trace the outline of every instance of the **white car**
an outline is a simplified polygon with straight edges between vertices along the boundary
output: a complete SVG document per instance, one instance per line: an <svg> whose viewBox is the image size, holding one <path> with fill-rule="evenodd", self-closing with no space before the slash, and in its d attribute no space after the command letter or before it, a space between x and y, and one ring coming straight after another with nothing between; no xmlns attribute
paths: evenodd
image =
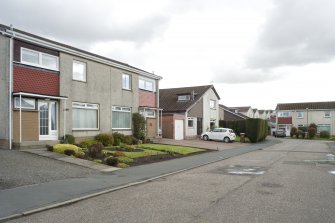
<svg viewBox="0 0 335 223"><path fill-rule="evenodd" d="M227 142L227 143L235 140L236 139L236 135L232 129L226 128L215 128L214 130L209 132L205 132L201 134L201 139L206 140L204 141L211 140L217 140Z"/></svg>

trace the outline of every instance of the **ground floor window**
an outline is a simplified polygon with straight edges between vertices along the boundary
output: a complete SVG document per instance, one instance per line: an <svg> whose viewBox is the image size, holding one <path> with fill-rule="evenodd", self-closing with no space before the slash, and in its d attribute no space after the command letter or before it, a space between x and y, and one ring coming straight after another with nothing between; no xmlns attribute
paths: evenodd
<svg viewBox="0 0 335 223"><path fill-rule="evenodd" d="M75 130L96 130L100 127L98 125L99 115L99 106L100 105L96 104L73 102L72 105L72 129Z"/></svg>
<svg viewBox="0 0 335 223"><path fill-rule="evenodd" d="M19 108L21 107L23 109L35 109L35 99L31 98L25 98L21 97L21 101L20 102L20 97L15 97L14 100L14 108Z"/></svg>
<svg viewBox="0 0 335 223"><path fill-rule="evenodd" d="M131 108L127 107L116 106L112 106L112 128L115 129L131 129Z"/></svg>
<svg viewBox="0 0 335 223"><path fill-rule="evenodd" d="M193 128L194 126L194 119L192 118L188 118L188 126L189 128Z"/></svg>
<svg viewBox="0 0 335 223"><path fill-rule="evenodd" d="M318 134L323 131L326 131L330 133L330 124L321 124L317 125L317 132Z"/></svg>

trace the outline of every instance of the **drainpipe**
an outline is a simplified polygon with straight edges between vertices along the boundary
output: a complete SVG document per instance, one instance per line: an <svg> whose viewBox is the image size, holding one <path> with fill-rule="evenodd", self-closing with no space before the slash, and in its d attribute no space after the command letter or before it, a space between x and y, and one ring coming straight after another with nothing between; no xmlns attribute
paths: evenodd
<svg viewBox="0 0 335 223"><path fill-rule="evenodd" d="M8 97L9 101L9 110L8 108L9 116L9 149L12 150L12 118L12 101L13 75L13 41L14 35L13 31L13 27L11 24L11 36L9 42L9 93Z"/></svg>
<svg viewBox="0 0 335 223"><path fill-rule="evenodd" d="M19 106L20 104L19 117L19 137L20 135L19 139L20 145L21 147L22 139L22 96L21 93L19 99L20 101Z"/></svg>
<svg viewBox="0 0 335 223"><path fill-rule="evenodd" d="M66 108L66 104L67 100L64 100L64 109L63 107L64 111L64 115L63 113L64 117L63 130L64 131L63 134L64 134L63 137L65 143L66 128L66 113L67 109Z"/></svg>
<svg viewBox="0 0 335 223"><path fill-rule="evenodd" d="M159 108L159 80L156 80L156 101L157 113L157 117L156 122L157 120L156 131L156 136L160 135L159 134L159 129L161 129L161 136L162 134L162 126L160 126Z"/></svg>

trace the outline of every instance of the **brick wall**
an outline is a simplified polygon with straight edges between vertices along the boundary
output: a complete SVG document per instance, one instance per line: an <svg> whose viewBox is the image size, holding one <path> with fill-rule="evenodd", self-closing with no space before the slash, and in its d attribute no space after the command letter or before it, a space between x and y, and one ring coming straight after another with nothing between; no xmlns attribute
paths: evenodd
<svg viewBox="0 0 335 223"><path fill-rule="evenodd" d="M13 71L13 78L14 92L21 92L19 91L30 93L41 94L55 96L59 96L59 76L58 72L55 72L37 68L21 65L15 64Z"/></svg>
<svg viewBox="0 0 335 223"><path fill-rule="evenodd" d="M145 91L141 90L139 90L139 106L154 107L156 107L156 93L152 92Z"/></svg>

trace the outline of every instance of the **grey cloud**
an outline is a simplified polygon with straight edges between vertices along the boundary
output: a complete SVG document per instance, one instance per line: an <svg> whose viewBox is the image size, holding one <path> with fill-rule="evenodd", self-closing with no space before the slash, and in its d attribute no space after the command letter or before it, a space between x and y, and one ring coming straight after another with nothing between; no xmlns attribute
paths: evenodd
<svg viewBox="0 0 335 223"><path fill-rule="evenodd" d="M158 14L149 15L145 17L134 19L126 22L114 15L113 6L106 1L46 1L32 0L28 1L18 0L6 0L2 2L0 10L0 21L6 25L13 24L15 28L23 29L25 31L32 32L39 35L50 36L59 40L77 44L82 46L93 42L110 41L129 41L137 44L141 44L151 40L158 34L163 31L169 21L169 17L164 15Z"/></svg>
<svg viewBox="0 0 335 223"><path fill-rule="evenodd" d="M260 36L254 48L249 53L247 62L250 67L257 68L271 68L289 65L305 65L311 63L329 62L335 58L335 30L333 27L333 22L335 19L335 1L331 0L294 0L276 0L272 13L261 31Z"/></svg>
<svg viewBox="0 0 335 223"><path fill-rule="evenodd" d="M214 74L213 81L217 83L237 84L248 83L254 83L267 82L271 81L276 80L282 77L280 74L274 72L269 70L257 69L240 68L228 67L230 68L225 67L225 68L222 67L215 70L214 69Z"/></svg>

